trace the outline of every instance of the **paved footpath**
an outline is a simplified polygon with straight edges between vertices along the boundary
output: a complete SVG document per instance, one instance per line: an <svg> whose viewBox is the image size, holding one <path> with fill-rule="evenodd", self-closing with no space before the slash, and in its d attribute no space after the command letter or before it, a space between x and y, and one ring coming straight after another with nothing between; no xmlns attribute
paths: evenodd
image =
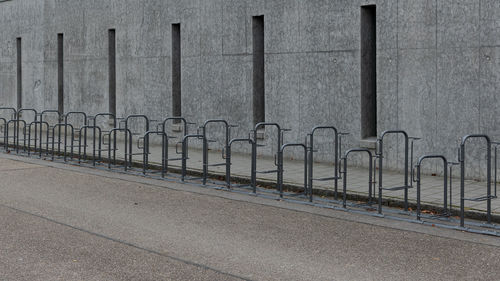
<svg viewBox="0 0 500 281"><path fill-rule="evenodd" d="M493 237L407 223L320 208L183 184L97 170L1 154L0 160L0 280L288 280L497 280L500 275L500 240Z"/></svg>

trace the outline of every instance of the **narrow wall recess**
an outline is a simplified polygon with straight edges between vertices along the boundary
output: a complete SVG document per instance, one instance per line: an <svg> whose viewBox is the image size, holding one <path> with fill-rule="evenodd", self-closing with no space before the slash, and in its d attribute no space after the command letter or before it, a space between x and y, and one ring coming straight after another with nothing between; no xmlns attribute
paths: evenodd
<svg viewBox="0 0 500 281"><path fill-rule="evenodd" d="M108 52L109 78L109 91L108 95L109 109L109 113L116 115L116 36L115 29L108 29Z"/></svg>
<svg viewBox="0 0 500 281"><path fill-rule="evenodd" d="M253 45L253 120L254 124L265 121L265 55L264 44L264 16L254 16L252 19Z"/></svg>
<svg viewBox="0 0 500 281"><path fill-rule="evenodd" d="M171 34L172 46L172 109L172 116L177 117L182 116L181 88L181 27L179 23L175 24L172 24Z"/></svg>
<svg viewBox="0 0 500 281"><path fill-rule="evenodd" d="M63 52L64 46L64 37L62 33L59 33L57 37L57 44L58 72L58 110L60 114L64 114L64 60L64 50Z"/></svg>
<svg viewBox="0 0 500 281"><path fill-rule="evenodd" d="M376 91L377 87L376 82L376 5L361 6L361 28L360 32L361 36L361 63L360 67L361 71L361 138L364 139L374 137L377 135L377 108Z"/></svg>
<svg viewBox="0 0 500 281"><path fill-rule="evenodd" d="M16 42L17 54L17 107L18 109L22 108L22 43L21 38L17 38Z"/></svg>

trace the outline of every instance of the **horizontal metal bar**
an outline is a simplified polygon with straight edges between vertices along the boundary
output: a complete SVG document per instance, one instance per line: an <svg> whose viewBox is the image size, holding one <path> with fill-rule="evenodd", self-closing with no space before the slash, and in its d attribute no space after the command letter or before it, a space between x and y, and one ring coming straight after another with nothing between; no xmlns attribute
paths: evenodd
<svg viewBox="0 0 500 281"><path fill-rule="evenodd" d="M313 178L314 181L329 181L337 179L341 179L341 177L327 177L325 178Z"/></svg>
<svg viewBox="0 0 500 281"><path fill-rule="evenodd" d="M277 170L268 170L266 171L256 171L256 173L262 174L275 173L279 171Z"/></svg>
<svg viewBox="0 0 500 281"><path fill-rule="evenodd" d="M382 188L382 190L387 190L391 191L391 190L393 191L398 190L409 189L413 187L409 186L398 186L396 187Z"/></svg>
<svg viewBox="0 0 500 281"><path fill-rule="evenodd" d="M220 166L224 166L227 164L225 163L218 163L216 164L207 164L207 166L212 166L213 167Z"/></svg>

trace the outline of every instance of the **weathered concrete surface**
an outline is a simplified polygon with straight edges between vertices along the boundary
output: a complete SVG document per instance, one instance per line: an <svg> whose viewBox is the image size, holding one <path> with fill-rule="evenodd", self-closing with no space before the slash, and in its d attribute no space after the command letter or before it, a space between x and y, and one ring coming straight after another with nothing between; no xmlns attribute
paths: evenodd
<svg viewBox="0 0 500 281"><path fill-rule="evenodd" d="M157 279L220 280L241 278L259 280L472 280L496 280L500 272L500 241L496 238L369 217L254 197L248 195L209 190L198 187L33 160L28 163L11 160L14 156L3 156L0 160L0 241L0 277L10 280L42 279L87 280L153 280Z"/></svg>
<svg viewBox="0 0 500 281"><path fill-rule="evenodd" d="M233 136L246 136L252 124L252 16L265 15L265 50L266 120L280 123L294 130L286 135L286 141L301 141L315 124L332 124L352 134L345 138L346 147L358 146L361 132L360 73L360 5L377 5L377 133L387 129L405 129L412 135L426 138L416 146L416 156L427 152L442 153L452 160L456 158L455 148L458 138L466 134L484 132L497 139L500 135L495 117L499 107L496 96L500 85L498 41L500 6L497 0L471 0L459 1L437 0L341 0L329 1L307 0L252 0L167 0L14 0L0 3L0 106L16 106L16 37L23 39L23 106L40 109L57 108L57 33L64 33L65 42L64 107L66 111L85 111L91 114L108 111L108 28L116 29L117 110L119 115L146 113L153 119L162 119L171 113L171 23L181 23L182 73L182 113L191 121L200 123L209 118L226 118L241 126L233 130ZM402 167L394 148L401 148L402 139L387 141L387 167ZM469 162L476 172L485 173L481 164ZM481 150L473 150L470 155L482 160ZM329 156L317 154L319 160L327 160ZM301 157L301 153L296 151L294 158Z"/></svg>
<svg viewBox="0 0 500 281"><path fill-rule="evenodd" d="M0 277L5 280L234 280L240 279L233 276L171 257L164 253L160 253L137 247L105 237L74 228L36 216L1 206L0 211L0 238L2 245L0 259Z"/></svg>

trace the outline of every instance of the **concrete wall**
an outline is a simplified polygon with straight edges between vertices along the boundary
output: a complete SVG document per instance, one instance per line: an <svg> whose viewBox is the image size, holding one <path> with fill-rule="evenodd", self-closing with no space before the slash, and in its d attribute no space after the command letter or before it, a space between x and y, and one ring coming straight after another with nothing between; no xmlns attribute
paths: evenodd
<svg viewBox="0 0 500 281"><path fill-rule="evenodd" d="M403 129L424 139L416 144L415 156L430 152L442 153L455 161L457 140L467 133L486 133L498 140L500 136L498 88L500 83L500 2L495 0L177 0L15 0L0 3L0 105L16 106L16 37L23 37L23 103L25 107L57 108L57 32L65 35L65 111L81 110L93 113L107 111L108 72L107 43L108 28L116 28L117 60L117 113L122 116L134 113L146 113L153 119L161 119L171 114L171 23L181 23L182 73L182 111L189 120L200 123L207 118L225 118L241 126L233 131L233 136L246 136L252 124L252 16L265 15L265 50L266 120L277 122L293 130L286 134L286 141L302 141L314 125L332 124L351 134L344 140L344 148L358 146L360 137L360 5L375 4L377 11L377 128L379 133L387 129ZM396 148L402 148L402 138L388 139L387 158L390 167L398 167ZM474 150L472 155L481 160L482 150ZM327 160L332 154L318 155L318 159ZM476 170L485 170L481 165L473 165Z"/></svg>

